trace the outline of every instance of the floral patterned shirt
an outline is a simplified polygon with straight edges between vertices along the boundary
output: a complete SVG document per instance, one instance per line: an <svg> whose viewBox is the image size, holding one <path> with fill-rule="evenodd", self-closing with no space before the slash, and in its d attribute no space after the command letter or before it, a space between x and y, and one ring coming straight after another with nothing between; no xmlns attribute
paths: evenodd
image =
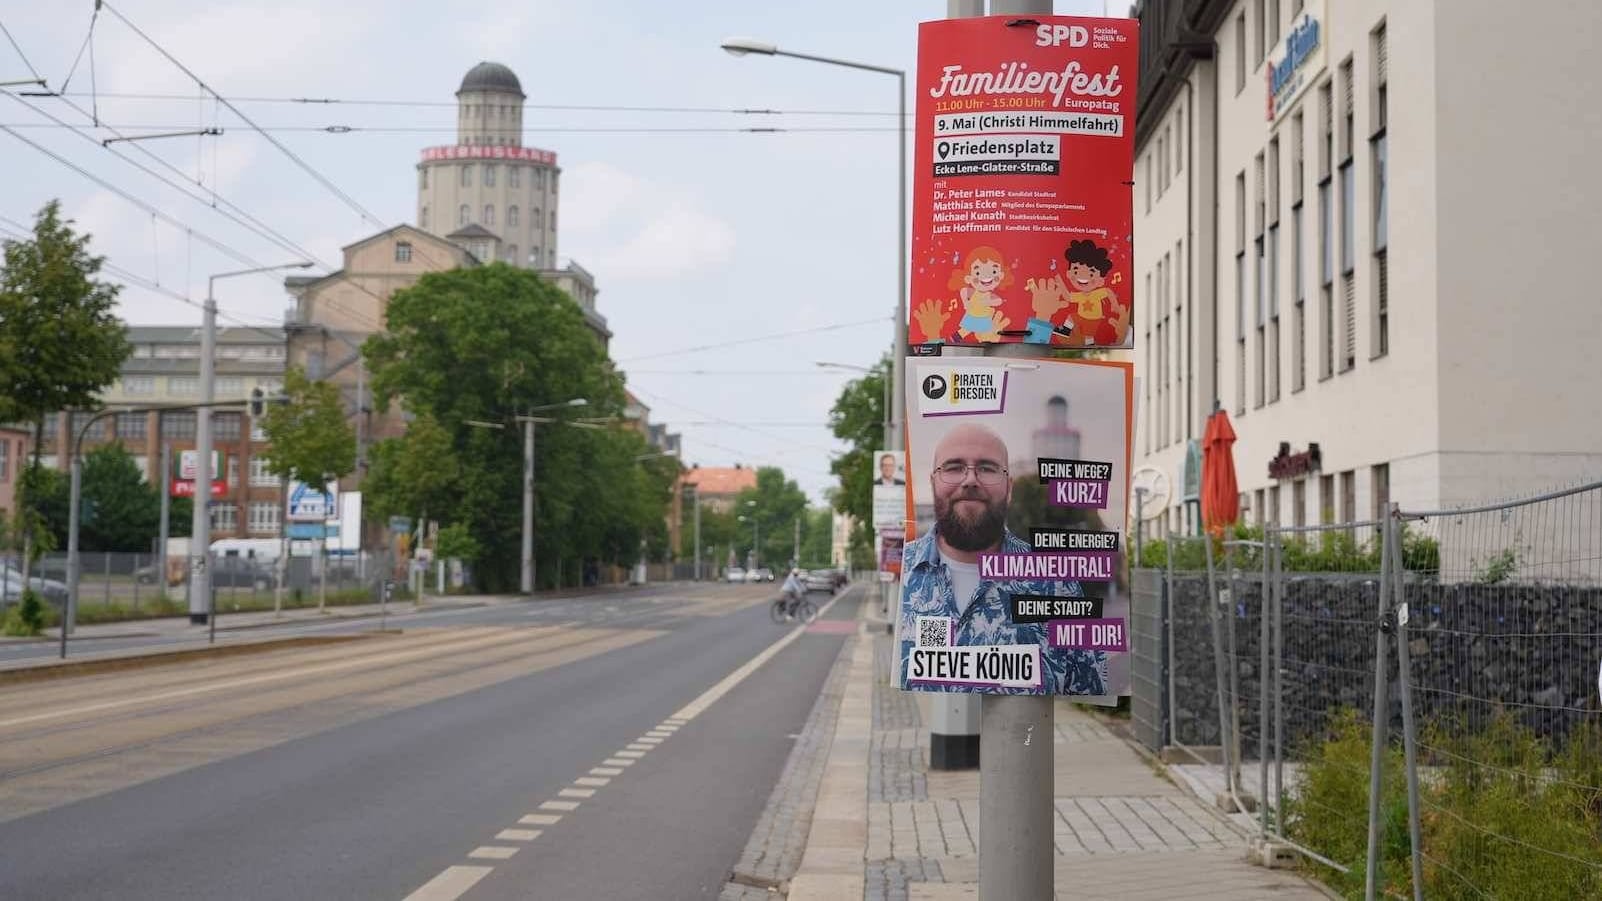
<svg viewBox="0 0 1602 901"><path fill-rule="evenodd" d="M935 528L905 546L903 558L903 585L896 632L901 662L901 686L902 690L965 691L988 694L1016 694L1105 695L1110 681L1106 652L1049 647L1047 623L1013 624L1009 601L1013 594L1078 597L1084 596L1079 582L1031 580L992 581L982 579L973 598L957 599L948 566L940 559ZM910 655L917 638L918 617L948 617L952 623L952 646L1039 645L1044 680L1040 689L974 685L958 686L925 686L908 680ZM1000 549L1006 553L1030 553L1034 548L1007 529Z"/></svg>

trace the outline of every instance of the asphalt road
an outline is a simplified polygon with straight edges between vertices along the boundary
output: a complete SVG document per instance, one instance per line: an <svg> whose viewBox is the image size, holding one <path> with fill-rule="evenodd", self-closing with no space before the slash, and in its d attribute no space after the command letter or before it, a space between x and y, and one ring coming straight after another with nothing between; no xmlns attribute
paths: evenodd
<svg viewBox="0 0 1602 901"><path fill-rule="evenodd" d="M750 833L850 628L862 592L847 592L825 616L731 686L729 678L795 629L770 622L762 587L672 587L605 598L507 605L434 614L425 625L438 640L462 640L456 652L395 652L395 679L464 678L491 664L468 643L536 639L544 650L514 653L494 666L515 666L546 653L564 662L408 706L385 694L396 709L339 723L341 696L205 726L196 753L272 730L337 718L318 731L0 822L0 897L9 899L370 898L450 898L715 898ZM0 778L42 779L50 761L5 770L7 733L34 748L49 740L44 724L0 714ZM226 692L292 692L296 673L270 670L214 683L219 706L240 704ZM150 730L160 717L184 717L186 702L134 698L122 730ZM136 744L120 745L89 715L82 742L104 744L92 765L113 773ZM320 649L301 666L336 669L358 643ZM305 680L324 694L361 681L356 671ZM197 690L166 687L162 698ZM126 703L112 698L83 709ZM5 714L20 709L0 697Z"/></svg>

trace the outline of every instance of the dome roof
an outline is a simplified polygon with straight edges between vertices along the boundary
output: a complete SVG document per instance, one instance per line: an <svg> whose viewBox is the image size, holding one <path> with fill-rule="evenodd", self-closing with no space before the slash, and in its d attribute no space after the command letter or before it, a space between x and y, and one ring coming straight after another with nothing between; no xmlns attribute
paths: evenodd
<svg viewBox="0 0 1602 901"><path fill-rule="evenodd" d="M499 63L484 61L471 68L463 79L457 93L476 92L498 92L515 94L520 97L525 97L518 78L510 68Z"/></svg>

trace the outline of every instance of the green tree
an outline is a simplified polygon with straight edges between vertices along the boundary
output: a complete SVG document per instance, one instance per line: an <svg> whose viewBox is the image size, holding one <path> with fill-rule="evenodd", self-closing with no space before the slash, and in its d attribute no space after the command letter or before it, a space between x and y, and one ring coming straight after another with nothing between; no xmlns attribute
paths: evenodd
<svg viewBox="0 0 1602 901"><path fill-rule="evenodd" d="M391 516L431 516L437 520L442 512L453 507L461 470L451 437L432 416L425 415L412 421L403 437L385 439L370 449L368 473L363 482L363 503L372 518L383 520Z"/></svg>
<svg viewBox="0 0 1602 901"><path fill-rule="evenodd" d="M436 537L435 551L439 559L459 559L469 564L480 556L482 550L465 525L461 524L451 524L440 529Z"/></svg>
<svg viewBox="0 0 1602 901"><path fill-rule="evenodd" d="M90 552L148 552L159 531L160 498L155 487L145 482L137 464L118 442L101 446L86 454L82 465L81 495L85 508L81 513L80 549Z"/></svg>
<svg viewBox="0 0 1602 901"><path fill-rule="evenodd" d="M310 379L300 367L292 367L286 372L284 387L285 403L267 406L262 426L270 445L263 453L268 470L275 475L319 488L350 473L355 467L355 434L349 423L337 388L329 382Z"/></svg>
<svg viewBox="0 0 1602 901"><path fill-rule="evenodd" d="M665 552L666 510L672 483L668 467L634 459L650 451L641 435L623 428L574 428L572 423L616 418L623 409L623 384L575 301L531 271L499 263L428 274L392 297L386 312L387 331L368 340L363 349L377 401L382 408L400 398L414 414L431 417L448 436L460 468L453 500L436 518L465 526L483 550L473 578L481 590L503 590L518 585L523 461L523 427L516 417L530 410L584 397L587 407L538 413L554 421L537 424L535 470L535 546L539 585L553 585L559 567L569 572L583 560L630 565L639 558L643 537L648 554ZM469 421L497 423L499 430L470 426Z"/></svg>
<svg viewBox="0 0 1602 901"><path fill-rule="evenodd" d="M828 567L831 563L833 532L833 521L832 510L828 507L808 508L805 514L802 533L802 548L800 566L814 568Z"/></svg>
<svg viewBox="0 0 1602 901"><path fill-rule="evenodd" d="M756 488L742 490L737 496L734 508L737 514L736 549L743 566L754 536L760 544L759 564L776 570L787 565L794 555L795 522L803 516L807 505L806 497L795 481L786 478L779 467L758 467Z"/></svg>
<svg viewBox="0 0 1602 901"><path fill-rule="evenodd" d="M4 267L0 274L0 421L29 423L34 429L34 465L40 458L43 417L49 412L97 407L102 390L114 381L131 350L123 324L114 313L119 286L96 279L105 259L89 253L89 235L78 235L60 215L59 201L52 200L37 214L30 240L4 242ZM43 549L40 541L45 522L33 512L30 477L19 484L15 528L24 543L23 574Z"/></svg>

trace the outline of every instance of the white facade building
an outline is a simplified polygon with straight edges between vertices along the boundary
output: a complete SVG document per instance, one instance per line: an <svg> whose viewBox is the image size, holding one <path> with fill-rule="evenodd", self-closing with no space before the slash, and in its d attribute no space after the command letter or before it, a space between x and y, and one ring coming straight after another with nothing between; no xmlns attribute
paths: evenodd
<svg viewBox="0 0 1602 901"><path fill-rule="evenodd" d="M1590 283L1602 227L1602 175L1592 158L1602 131L1602 74L1588 54L1602 38L1602 5L1586 0L1549 0L1536 18L1496 0L1144 0L1134 12L1143 21L1136 168L1137 361L1142 377L1134 458L1168 475L1174 486L1167 513L1146 526L1149 534L1197 530L1200 515L1191 495L1205 421L1216 403L1228 412L1238 437L1234 451L1246 522L1297 525L1370 519L1393 501L1416 510L1522 495L1602 476L1602 421L1591 400L1602 387L1595 349L1602 334L1602 308Z"/></svg>

